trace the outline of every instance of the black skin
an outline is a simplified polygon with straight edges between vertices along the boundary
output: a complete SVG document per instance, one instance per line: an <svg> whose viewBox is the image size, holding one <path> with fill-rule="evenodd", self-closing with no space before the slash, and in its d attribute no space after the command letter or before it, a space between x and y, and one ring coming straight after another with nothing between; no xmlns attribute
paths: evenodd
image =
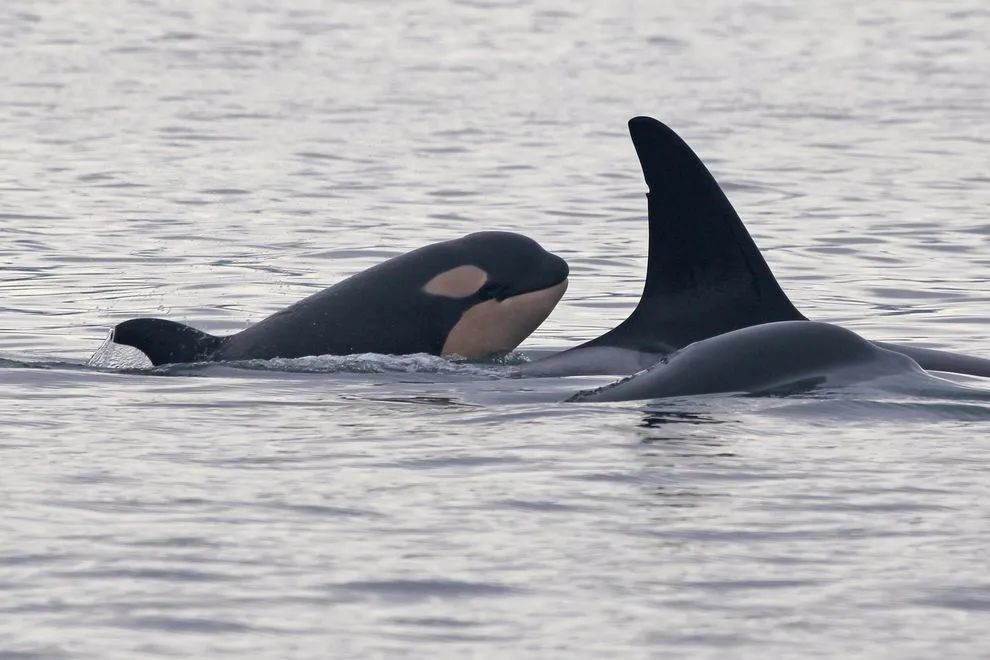
<svg viewBox="0 0 990 660"><path fill-rule="evenodd" d="M565 261L546 251L530 238L509 232L488 231L471 234L462 238L426 246L377 265L287 307L239 333L219 338L174 322L157 319L134 319L115 326L112 341L140 349L156 365L165 363L252 359L291 358L311 355L369 353L398 354L425 353L439 355L451 329L468 309L486 300L506 298L551 287L565 280L569 272ZM477 292L464 298L452 298L425 293L422 287L434 277L457 266L473 265L488 273L488 280Z"/></svg>

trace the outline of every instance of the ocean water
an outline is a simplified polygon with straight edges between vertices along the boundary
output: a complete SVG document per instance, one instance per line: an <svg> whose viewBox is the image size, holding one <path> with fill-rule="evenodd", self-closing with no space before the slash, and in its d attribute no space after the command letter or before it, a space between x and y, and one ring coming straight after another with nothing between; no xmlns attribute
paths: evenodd
<svg viewBox="0 0 990 660"><path fill-rule="evenodd" d="M550 319L520 348L528 355L563 349L615 326L636 304L645 270L645 187L624 123L637 113L656 116L679 132L714 171L794 303L810 317L842 324L868 337L990 356L990 47L990 11L983 2L819 3L467 1L292 3L16 1L0 6L0 622L0 658L649 657L987 657L990 592L986 546L990 533L990 404L978 398L916 395L866 388L783 397L698 397L668 401L583 405L559 402L610 378L504 379L487 367L424 357L369 356L125 371L85 366L111 326L130 317L160 315L218 333L233 332L316 290L408 249L486 228L525 232L571 263L571 288Z"/></svg>

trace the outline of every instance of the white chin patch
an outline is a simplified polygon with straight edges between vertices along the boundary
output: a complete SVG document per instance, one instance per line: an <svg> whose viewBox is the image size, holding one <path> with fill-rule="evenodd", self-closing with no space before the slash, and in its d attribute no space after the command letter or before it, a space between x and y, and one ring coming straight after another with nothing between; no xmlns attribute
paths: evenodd
<svg viewBox="0 0 990 660"><path fill-rule="evenodd" d="M456 355L471 359L478 359L513 350L547 318L566 290L568 283L566 279L560 283L548 288L511 297L501 301L490 300L477 304L466 311L449 333L442 350L442 355Z"/></svg>

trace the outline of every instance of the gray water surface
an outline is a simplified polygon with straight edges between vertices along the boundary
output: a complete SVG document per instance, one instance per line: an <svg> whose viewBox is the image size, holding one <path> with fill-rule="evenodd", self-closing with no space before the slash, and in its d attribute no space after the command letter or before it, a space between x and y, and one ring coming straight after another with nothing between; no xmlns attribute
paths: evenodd
<svg viewBox="0 0 990 660"><path fill-rule="evenodd" d="M361 2L14 2L0 6L0 426L0 658L329 657L984 657L989 653L990 407L985 398L860 389L785 397L700 397L649 403L578 405L559 401L610 378L504 380L487 368L428 358L375 358L117 372L84 366L114 323L138 316L164 316L217 333L234 332L316 290L408 249L483 229L520 230L570 262L572 285L554 314L521 348L528 353L564 349L615 326L636 304L645 270L645 188L624 122L636 113L654 115L685 136L721 182L792 300L810 317L839 323L868 337L990 356L990 83L990 13L983 2L816 3L786 7L763 3Z"/></svg>

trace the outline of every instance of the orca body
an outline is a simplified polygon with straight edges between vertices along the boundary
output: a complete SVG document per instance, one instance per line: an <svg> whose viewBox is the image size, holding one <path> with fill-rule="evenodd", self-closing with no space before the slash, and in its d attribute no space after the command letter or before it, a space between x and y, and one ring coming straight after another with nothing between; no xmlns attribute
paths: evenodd
<svg viewBox="0 0 990 660"><path fill-rule="evenodd" d="M235 334L221 338L169 320L145 318L121 322L112 330L111 341L139 349L156 365L168 363L284 358L331 354L340 355L361 353L457 355L475 360L511 351L546 319L567 288L568 264L525 236L507 232L487 231L440 243L429 245L383 262L304 299Z"/></svg>
<svg viewBox="0 0 990 660"><path fill-rule="evenodd" d="M604 387L576 394L569 401L592 402L622 401L720 393L763 393L790 392L821 386L842 386L907 373L926 374L919 365L906 355L879 347L849 330L834 325L809 321L783 321L747 327L696 342L666 357L650 368Z"/></svg>
<svg viewBox="0 0 990 660"><path fill-rule="evenodd" d="M574 348L524 365L517 370L521 376L553 376L633 373L690 344L742 328L781 321L807 321L783 292L742 222L711 173L693 151L673 130L649 116L630 119L629 131L648 187L649 254L645 286L637 307L626 320L606 334ZM878 347L904 353L926 369L990 377L990 360L947 352L879 342Z"/></svg>

